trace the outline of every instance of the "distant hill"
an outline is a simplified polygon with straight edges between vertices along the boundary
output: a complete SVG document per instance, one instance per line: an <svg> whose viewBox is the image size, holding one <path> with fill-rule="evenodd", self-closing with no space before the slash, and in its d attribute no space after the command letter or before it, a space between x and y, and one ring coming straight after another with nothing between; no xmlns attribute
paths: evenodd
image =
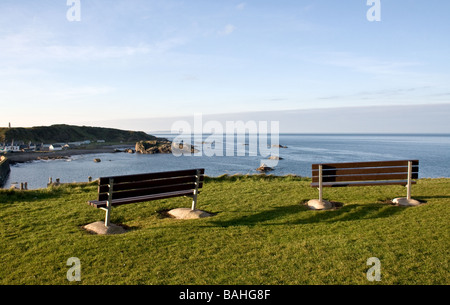
<svg viewBox="0 0 450 305"><path fill-rule="evenodd" d="M88 140L94 141L101 140L108 142L135 142L145 140L149 141L158 139L158 138L141 131L129 131L110 128L95 127L64 125L53 125L51 126L45 126L26 128L0 128L0 143L13 141L22 141L27 144L30 141L36 143L64 143Z"/></svg>

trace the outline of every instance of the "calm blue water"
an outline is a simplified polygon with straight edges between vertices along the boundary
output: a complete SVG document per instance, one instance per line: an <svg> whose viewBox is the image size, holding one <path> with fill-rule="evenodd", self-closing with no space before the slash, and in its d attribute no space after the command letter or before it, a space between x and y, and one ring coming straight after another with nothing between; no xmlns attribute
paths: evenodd
<svg viewBox="0 0 450 305"><path fill-rule="evenodd" d="M263 163L271 166L274 164L262 157L257 146L245 144L236 137L234 144L216 138L216 147L210 145L211 139L205 135L202 156L185 156L177 157L171 154L146 155L121 153L74 156L67 160L37 161L12 166L10 176L4 187L8 189L12 182L28 182L28 189L45 188L49 177L61 179L61 182L86 182L90 175L94 180L102 176L120 175L197 168L205 168L207 176L218 176L224 174L257 174L256 168ZM296 174L302 176L311 176L311 164L319 163L371 161L411 159L420 159L420 178L450 177L450 135L324 135L280 134L279 143L289 148L279 148L279 155L284 160L272 161L276 163L275 170L269 173L276 175ZM231 146L235 148L231 156L205 156L223 145L225 155L225 149ZM246 156L238 156L238 151L245 151ZM93 158L100 158L103 162L95 163ZM172 139L173 135L157 135ZM249 156L249 151L257 153L257 156ZM194 145L203 145L194 141Z"/></svg>

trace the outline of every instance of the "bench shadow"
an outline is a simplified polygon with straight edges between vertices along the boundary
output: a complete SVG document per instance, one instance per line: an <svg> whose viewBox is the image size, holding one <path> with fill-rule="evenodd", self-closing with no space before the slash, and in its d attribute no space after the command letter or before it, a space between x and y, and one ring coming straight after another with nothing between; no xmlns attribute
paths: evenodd
<svg viewBox="0 0 450 305"><path fill-rule="evenodd" d="M375 203L371 204L357 204L345 205L338 209L323 211L318 211L308 210L306 206L299 204L281 207L277 207L251 215L247 215L224 221L216 220L212 221L213 224L221 227L236 226L274 225L283 225L290 224L295 225L302 224L329 223L360 220L367 219L373 219L386 218L401 213L405 208L383 203ZM287 219L283 221L269 223L283 218L292 214L296 219ZM300 213L304 216L309 214L310 216L299 218L294 216Z"/></svg>
<svg viewBox="0 0 450 305"><path fill-rule="evenodd" d="M295 205L281 207L274 207L274 208L250 215L246 215L228 220L214 220L210 222L216 225L222 227L237 226L252 226L268 221L273 220L287 216L292 214L301 212L307 209L303 206L299 204Z"/></svg>
<svg viewBox="0 0 450 305"><path fill-rule="evenodd" d="M427 199L450 199L450 196L446 196L442 195L443 196L412 196L414 200L415 199L421 201L427 202Z"/></svg>
<svg viewBox="0 0 450 305"><path fill-rule="evenodd" d="M306 218L295 221L295 224L310 224L322 222L330 223L350 221L373 219L387 218L392 216L403 212L405 208L396 206L390 204L378 203L374 203L370 204L355 204L343 206L341 209L332 211L321 211L321 212L312 214L311 217Z"/></svg>

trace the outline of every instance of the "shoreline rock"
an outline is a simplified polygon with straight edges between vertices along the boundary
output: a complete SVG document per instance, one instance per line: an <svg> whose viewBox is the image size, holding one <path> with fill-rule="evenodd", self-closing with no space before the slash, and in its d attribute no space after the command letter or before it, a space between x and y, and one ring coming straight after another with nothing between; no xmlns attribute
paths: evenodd
<svg viewBox="0 0 450 305"><path fill-rule="evenodd" d="M46 161L51 160L60 160L69 159L70 156L58 155L54 155L56 156L49 155L51 156L39 156L35 159L38 160L42 160Z"/></svg>
<svg viewBox="0 0 450 305"><path fill-rule="evenodd" d="M272 147L284 148L288 148L289 147L285 146L279 144L277 145L272 145Z"/></svg>
<svg viewBox="0 0 450 305"><path fill-rule="evenodd" d="M185 151L193 153L198 152L193 145L186 144L180 143L174 143L170 141L166 140L155 140L153 141L141 141L136 143L135 148L136 153L147 154L156 154L160 153L164 154L168 154L172 153L173 147Z"/></svg>
<svg viewBox="0 0 450 305"><path fill-rule="evenodd" d="M256 171L264 172L273 171L274 169L264 164L263 164L255 170L258 170Z"/></svg>

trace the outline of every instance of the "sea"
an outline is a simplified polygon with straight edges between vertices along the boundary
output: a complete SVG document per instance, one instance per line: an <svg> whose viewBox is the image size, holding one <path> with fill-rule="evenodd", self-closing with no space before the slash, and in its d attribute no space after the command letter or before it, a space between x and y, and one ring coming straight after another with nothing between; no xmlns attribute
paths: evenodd
<svg viewBox="0 0 450 305"><path fill-rule="evenodd" d="M427 178L450 177L450 134L288 134L270 135L264 140L259 135L248 135L242 136L227 137L214 135L192 136L191 143L199 150L194 154L155 154L103 153L73 156L66 159L56 160L42 160L12 165L10 176L3 187L8 188L13 184L27 183L29 189L46 188L50 177L54 181L59 178L61 183L87 182L90 176L94 181L100 177L199 168L204 168L206 175L213 177L238 174L259 174L257 168L264 164L274 169L266 174L279 176L294 175L305 177L311 177L311 165L317 163L326 163L395 160L419 160L420 164L419 178ZM173 141L176 136L169 134L155 134ZM281 160L268 160L269 155L279 156ZM273 146L273 143L279 143L282 147ZM98 158L102 162L93 162Z"/></svg>

